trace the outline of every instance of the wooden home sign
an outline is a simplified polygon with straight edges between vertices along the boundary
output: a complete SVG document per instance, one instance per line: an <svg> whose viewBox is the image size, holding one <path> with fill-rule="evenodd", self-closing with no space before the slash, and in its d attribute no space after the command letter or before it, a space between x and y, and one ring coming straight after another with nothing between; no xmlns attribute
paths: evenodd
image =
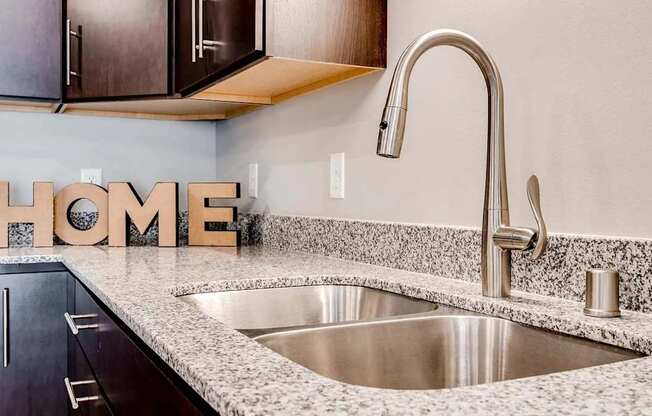
<svg viewBox="0 0 652 416"><path fill-rule="evenodd" d="M178 245L178 183L173 182L157 183L144 203L129 182L110 182L107 189L90 183L75 183L65 187L55 194L52 182L34 182L33 187L33 206L10 206L9 183L0 180L0 247L8 248L8 228L10 223L32 223L34 227L33 247L53 247L53 234L70 245L94 245L108 238L109 246L122 247L129 244L129 228L132 223L141 235L146 233L158 217L158 245L162 247L174 247ZM237 217L236 207L210 207L208 201L212 198L240 198L239 183L212 182L208 183L190 183L187 188L188 202L188 244L195 246L226 246L231 247L239 245L239 233L235 231L207 231L207 224L213 222L234 222ZM98 214L96 223L90 229L82 230L74 226L71 220L71 209L76 202L85 198L95 204Z"/></svg>

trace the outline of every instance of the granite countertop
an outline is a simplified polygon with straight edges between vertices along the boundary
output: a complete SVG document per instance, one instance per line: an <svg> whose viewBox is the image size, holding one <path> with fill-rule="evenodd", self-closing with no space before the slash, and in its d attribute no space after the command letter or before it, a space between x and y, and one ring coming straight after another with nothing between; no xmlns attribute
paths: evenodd
<svg viewBox="0 0 652 416"><path fill-rule="evenodd" d="M521 414L592 415L597 414L652 415L652 358L648 357L596 367L497 383L443 390L384 390L350 385L327 379L284 358L174 297L183 294L220 290L334 283L368 286L467 309L652 354L652 315L625 311L621 319L600 319L583 316L580 303L515 291L510 299L483 298L477 284L306 254L255 247L240 248L62 247L45 249L0 249L0 263L61 261L120 318L173 368L209 403L223 415L386 415L437 414L456 415L481 414L504 415Z"/></svg>

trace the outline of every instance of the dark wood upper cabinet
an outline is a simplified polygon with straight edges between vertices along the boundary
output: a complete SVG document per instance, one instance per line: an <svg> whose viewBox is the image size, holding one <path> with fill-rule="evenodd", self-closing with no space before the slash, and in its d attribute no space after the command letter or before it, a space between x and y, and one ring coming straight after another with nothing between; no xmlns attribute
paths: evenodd
<svg viewBox="0 0 652 416"><path fill-rule="evenodd" d="M386 0L294 0L290 1L278 0L268 0L266 13L267 55L271 56L355 66L363 66L373 68L382 68L386 67L387 7Z"/></svg>
<svg viewBox="0 0 652 416"><path fill-rule="evenodd" d="M214 116L218 119L227 119L267 105L272 105L335 84L384 69L386 65L387 21L387 0L266 0L255 3L257 11L262 10L262 19L249 17L247 24L239 22L239 26L247 28L243 33L255 35L245 39L259 45L262 57L253 54L254 62L242 62L221 73L210 75L207 81L193 85L190 91L182 90L182 95L190 94L191 99L229 102L237 106Z"/></svg>
<svg viewBox="0 0 652 416"><path fill-rule="evenodd" d="M44 100L59 100L61 96L61 44L62 0L0 0L0 95L5 97Z"/></svg>
<svg viewBox="0 0 652 416"><path fill-rule="evenodd" d="M169 0L139 0L135 1L115 0L67 0L66 22L70 22L71 33L64 29L64 46L65 50L64 63L65 98L69 100L80 99L87 99L155 96L168 94L169 90L168 78L169 68L168 50Z"/></svg>
<svg viewBox="0 0 652 416"><path fill-rule="evenodd" d="M185 95L195 91L240 68L264 56L264 0L177 0L175 14L176 18L175 25L175 92Z"/></svg>
<svg viewBox="0 0 652 416"><path fill-rule="evenodd" d="M60 0L0 0L0 108L153 119L180 120L220 120L230 118L338 83L382 70L386 67L387 0L66 0L64 9ZM63 99L61 105L6 102L3 96L13 97ZM26 26L32 31L27 38Z"/></svg>

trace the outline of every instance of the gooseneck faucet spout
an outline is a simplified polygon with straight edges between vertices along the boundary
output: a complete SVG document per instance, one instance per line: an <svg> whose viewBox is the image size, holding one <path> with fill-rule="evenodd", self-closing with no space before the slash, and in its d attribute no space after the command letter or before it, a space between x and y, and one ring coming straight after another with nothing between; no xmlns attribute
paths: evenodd
<svg viewBox="0 0 652 416"><path fill-rule="evenodd" d="M497 66L491 57L475 39L467 34L456 30L442 29L424 34L411 43L399 58L390 87L379 130L377 154L384 157L399 158L402 147L408 106L408 91L411 72L416 62L423 53L437 46L454 46L466 52L480 67L487 86L489 109L485 190L484 201L482 235L481 268L482 294L486 296L495 297L509 297L511 285L511 249L523 250L534 249L533 257L538 258L546 248L547 234L539 203L539 184L536 175L530 178L527 185L527 191L531 207L538 226L537 230L521 227L510 227L506 177L504 139L504 98L502 82Z"/></svg>

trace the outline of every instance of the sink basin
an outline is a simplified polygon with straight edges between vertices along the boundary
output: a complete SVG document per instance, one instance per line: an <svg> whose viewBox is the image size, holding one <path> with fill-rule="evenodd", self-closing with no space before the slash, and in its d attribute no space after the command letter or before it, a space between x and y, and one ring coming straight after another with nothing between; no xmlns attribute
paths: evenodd
<svg viewBox="0 0 652 416"><path fill-rule="evenodd" d="M182 300L196 306L204 313L238 330L257 330L326 324L373 319L394 316L429 312L437 309L437 305L429 302L379 290L356 286L322 285L314 286L245 290L195 294L178 297Z"/></svg>
<svg viewBox="0 0 652 416"><path fill-rule="evenodd" d="M347 383L372 387L402 389L434 389L464 386L507 380L599 365L641 357L637 353L578 338L536 329L498 318L482 316L451 316L425 316L278 332L257 337L257 341L291 360L324 376Z"/></svg>

